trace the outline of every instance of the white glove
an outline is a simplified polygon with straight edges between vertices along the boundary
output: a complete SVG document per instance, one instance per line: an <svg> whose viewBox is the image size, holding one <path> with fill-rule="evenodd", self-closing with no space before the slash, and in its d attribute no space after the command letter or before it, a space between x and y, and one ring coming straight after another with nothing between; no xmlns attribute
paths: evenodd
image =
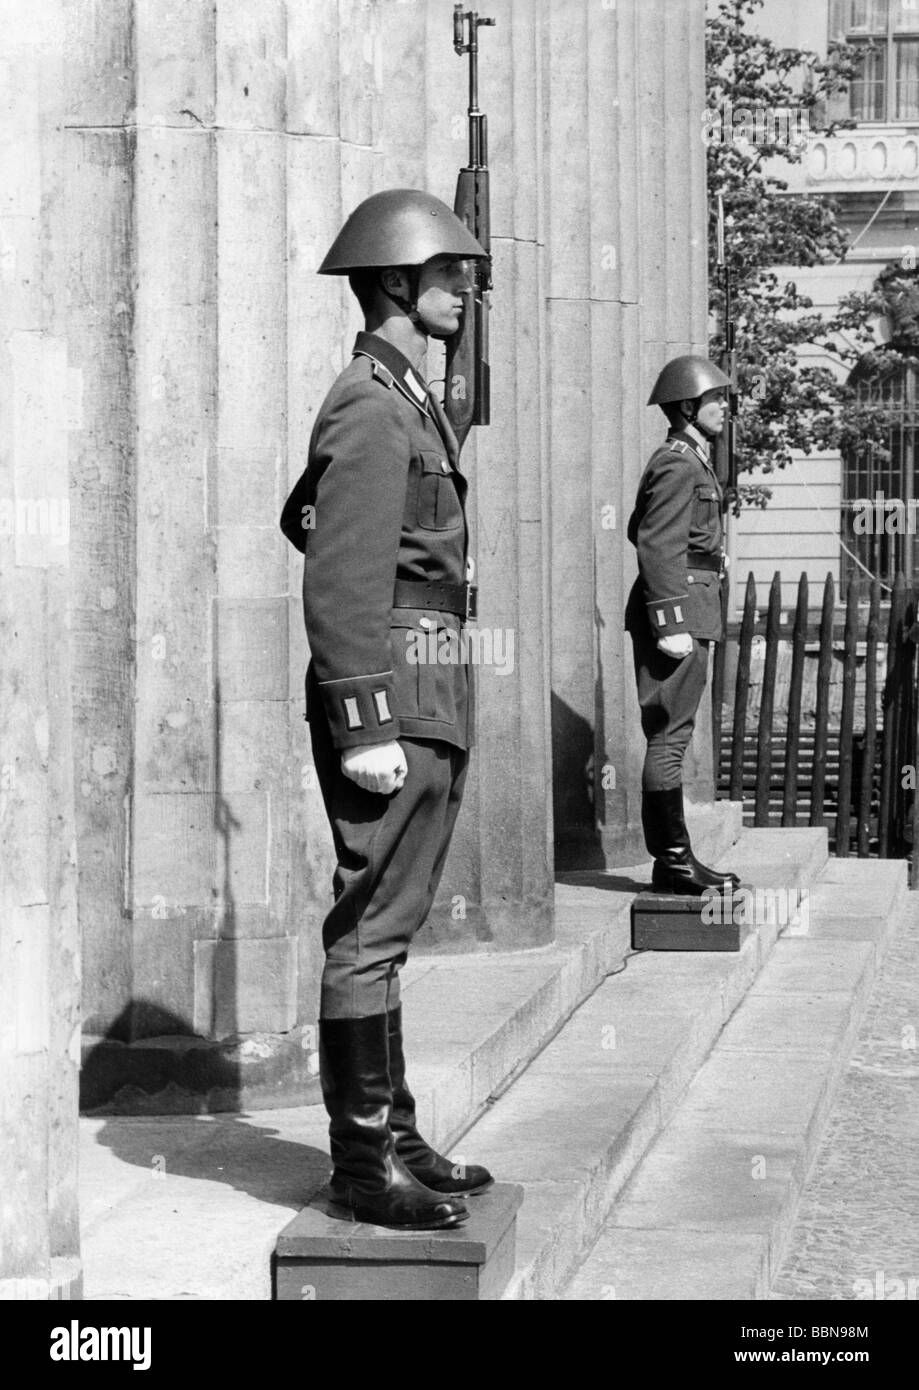
<svg viewBox="0 0 919 1390"><path fill-rule="evenodd" d="M404 752L398 740L381 744L357 746L343 751L341 757L341 767L344 774L364 790L388 795L400 789L404 785L407 774L407 764Z"/></svg>
<svg viewBox="0 0 919 1390"><path fill-rule="evenodd" d="M685 633L660 638L657 643L659 650L672 658L681 659L691 654L693 647L693 639L691 635Z"/></svg>

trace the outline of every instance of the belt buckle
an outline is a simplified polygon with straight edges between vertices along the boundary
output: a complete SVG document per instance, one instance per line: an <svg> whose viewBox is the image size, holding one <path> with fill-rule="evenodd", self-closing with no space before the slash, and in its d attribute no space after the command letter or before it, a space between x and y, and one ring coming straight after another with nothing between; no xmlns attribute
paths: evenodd
<svg viewBox="0 0 919 1390"><path fill-rule="evenodd" d="M475 621L477 618L477 594L478 590L475 584L467 583L465 586L465 621Z"/></svg>

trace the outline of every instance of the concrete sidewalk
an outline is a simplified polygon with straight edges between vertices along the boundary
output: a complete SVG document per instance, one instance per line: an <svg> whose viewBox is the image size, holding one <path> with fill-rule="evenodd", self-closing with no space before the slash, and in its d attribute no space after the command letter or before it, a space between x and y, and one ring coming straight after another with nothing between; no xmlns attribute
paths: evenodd
<svg viewBox="0 0 919 1390"><path fill-rule="evenodd" d="M890 1300L916 1301L919 1296L919 1026L916 989L919 982L919 895L914 893L885 958L811 1174L805 1186L783 1264L770 1292L773 1299Z"/></svg>
<svg viewBox="0 0 919 1390"><path fill-rule="evenodd" d="M596 1244L563 1296L573 1300L750 1300L766 1298L781 1263L801 1193L890 938L908 906L905 862L847 860L831 860L809 898L807 928L786 930L683 1096L678 1109L619 1197Z"/></svg>

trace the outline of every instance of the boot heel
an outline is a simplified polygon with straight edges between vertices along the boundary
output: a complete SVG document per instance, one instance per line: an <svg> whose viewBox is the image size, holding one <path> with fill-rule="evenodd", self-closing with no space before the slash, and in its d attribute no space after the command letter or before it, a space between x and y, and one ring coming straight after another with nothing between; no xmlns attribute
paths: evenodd
<svg viewBox="0 0 919 1390"><path fill-rule="evenodd" d="M400 1005L388 1014L389 1066L393 1100L390 1124L397 1154L410 1173L427 1188L443 1197L463 1198L485 1192L494 1185L494 1179L488 1170L482 1165L467 1165L458 1173L456 1165L432 1148L417 1129L415 1100L406 1082Z"/></svg>

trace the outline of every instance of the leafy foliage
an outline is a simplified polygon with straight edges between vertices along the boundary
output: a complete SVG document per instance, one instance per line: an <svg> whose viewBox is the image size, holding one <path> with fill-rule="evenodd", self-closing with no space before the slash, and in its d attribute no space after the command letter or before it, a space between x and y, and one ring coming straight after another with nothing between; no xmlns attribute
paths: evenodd
<svg viewBox="0 0 919 1390"><path fill-rule="evenodd" d="M717 262L717 197L723 195L725 210L725 257L733 279L739 398L739 471L772 471L788 465L794 451L834 450L869 446L886 455L889 419L880 396L867 401L847 379L853 367L882 377L905 358L919 355L919 277L915 268L888 266L868 294L848 296L831 316L820 314L792 280L782 282L773 267L829 265L844 260L848 243L834 200L822 194L785 195L789 183L780 177L782 163L799 164L807 145L797 125L765 119L753 126L749 113L793 113L812 133L830 134L855 122L831 120L827 113L857 73L865 49L833 44L826 58L807 50L779 46L750 27L764 0L723 0L707 22L707 114L712 130L724 135L708 142L710 304L715 328L710 346L716 356L724 347L724 283ZM738 504L765 506L772 489L740 479Z"/></svg>

